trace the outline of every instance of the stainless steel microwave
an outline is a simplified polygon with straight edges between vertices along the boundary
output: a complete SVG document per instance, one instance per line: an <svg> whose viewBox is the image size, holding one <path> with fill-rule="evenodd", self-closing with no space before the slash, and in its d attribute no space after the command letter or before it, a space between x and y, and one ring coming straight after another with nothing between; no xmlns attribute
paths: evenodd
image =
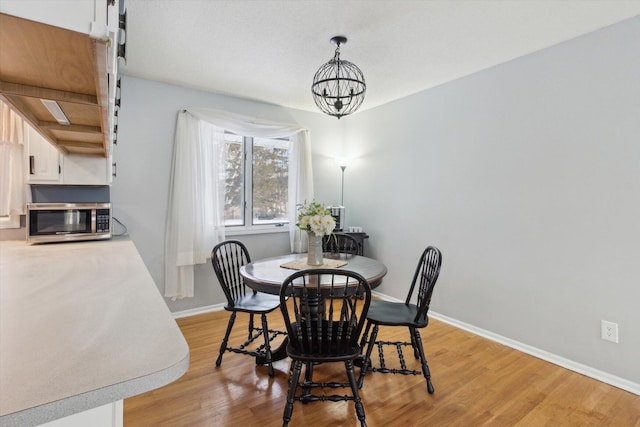
<svg viewBox="0 0 640 427"><path fill-rule="evenodd" d="M32 203L27 205L27 242L31 244L39 243L107 239L111 238L112 218L110 203Z"/></svg>

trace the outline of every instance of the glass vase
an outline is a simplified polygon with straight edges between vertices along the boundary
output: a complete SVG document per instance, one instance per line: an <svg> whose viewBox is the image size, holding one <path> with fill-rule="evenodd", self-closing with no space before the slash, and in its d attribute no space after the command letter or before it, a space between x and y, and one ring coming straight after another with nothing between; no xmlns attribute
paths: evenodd
<svg viewBox="0 0 640 427"><path fill-rule="evenodd" d="M313 266L318 266L323 264L322 236L316 235L316 233L312 231L308 231L308 245L307 264Z"/></svg>

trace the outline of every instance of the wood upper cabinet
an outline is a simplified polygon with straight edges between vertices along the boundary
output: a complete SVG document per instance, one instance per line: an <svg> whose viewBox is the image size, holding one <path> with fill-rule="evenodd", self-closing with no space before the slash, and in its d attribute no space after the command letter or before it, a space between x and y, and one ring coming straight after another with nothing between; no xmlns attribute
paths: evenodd
<svg viewBox="0 0 640 427"><path fill-rule="evenodd" d="M117 62L119 4L117 0L102 0L74 2L74 8L64 7L57 1L19 1L3 1L0 6L0 96L46 139L57 147L61 153L104 157L109 158L114 135ZM58 105L68 120L68 124L62 123L45 106L43 100Z"/></svg>

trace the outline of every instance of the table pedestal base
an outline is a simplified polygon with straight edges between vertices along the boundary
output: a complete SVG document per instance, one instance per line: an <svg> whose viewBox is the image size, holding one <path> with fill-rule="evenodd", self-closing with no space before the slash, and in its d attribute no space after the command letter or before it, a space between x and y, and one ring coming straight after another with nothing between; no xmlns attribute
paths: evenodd
<svg viewBox="0 0 640 427"><path fill-rule="evenodd" d="M286 349L288 343L288 339L286 336L285 338L279 347L272 351L272 363L277 361L282 360L288 357ZM268 363L265 356L260 355L256 357L256 365L267 365Z"/></svg>

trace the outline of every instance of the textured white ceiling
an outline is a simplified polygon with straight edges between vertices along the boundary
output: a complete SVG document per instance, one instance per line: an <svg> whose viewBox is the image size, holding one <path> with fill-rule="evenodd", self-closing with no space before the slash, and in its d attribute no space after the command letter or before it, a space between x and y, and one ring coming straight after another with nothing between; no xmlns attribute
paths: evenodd
<svg viewBox="0 0 640 427"><path fill-rule="evenodd" d="M345 35L349 40L341 49L341 58L355 63L363 71L367 84L367 93L361 110L368 109L596 30L640 14L640 0L285 0L125 0L128 22L126 35L127 61L120 68L124 74L310 111L317 111L310 92L312 78L319 66L331 59L335 48L329 41L334 35Z"/></svg>

